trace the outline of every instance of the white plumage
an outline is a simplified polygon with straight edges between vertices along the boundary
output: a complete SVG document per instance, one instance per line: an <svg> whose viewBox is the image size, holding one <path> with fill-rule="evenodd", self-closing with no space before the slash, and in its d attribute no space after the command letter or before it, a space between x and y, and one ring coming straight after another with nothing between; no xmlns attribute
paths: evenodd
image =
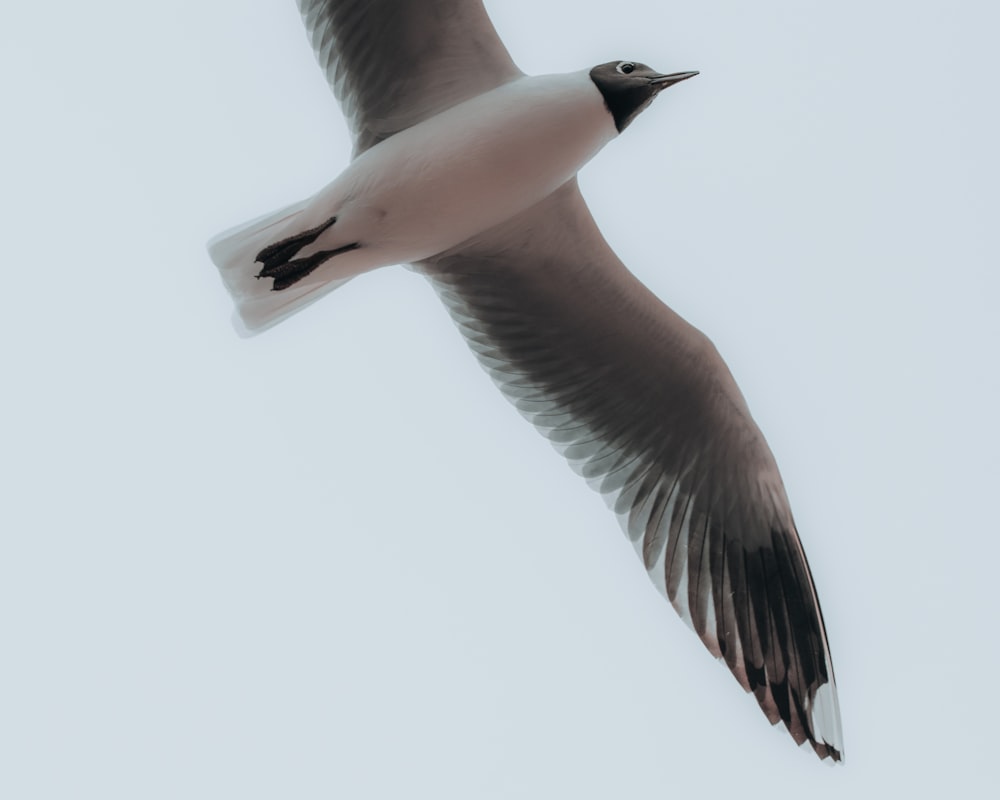
<svg viewBox="0 0 1000 800"><path fill-rule="evenodd" d="M522 77L459 104L385 140L358 156L337 178L310 199L219 235L208 247L234 300L241 324L248 332L268 328L352 277L378 267L417 262L444 251L534 205L567 181L617 133L601 94L586 71L566 74ZM272 291L271 281L255 278L260 269L254 258L267 244L318 226L334 216L338 220L315 240L296 251L297 258L358 243L362 246L327 260L301 282L280 292Z"/></svg>

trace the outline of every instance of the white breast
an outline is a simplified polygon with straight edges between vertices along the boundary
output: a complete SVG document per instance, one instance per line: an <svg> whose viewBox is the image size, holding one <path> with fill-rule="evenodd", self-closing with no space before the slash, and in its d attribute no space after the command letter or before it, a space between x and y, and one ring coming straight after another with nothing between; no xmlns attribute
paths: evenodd
<svg viewBox="0 0 1000 800"><path fill-rule="evenodd" d="M568 180L616 134L613 120L587 72L525 77L466 102L394 136L361 155L310 203L307 220L317 224L336 214L337 222L311 249L330 249L357 241L361 248L330 260L321 268L326 277L343 277L380 266L416 261L447 249L535 204Z"/></svg>

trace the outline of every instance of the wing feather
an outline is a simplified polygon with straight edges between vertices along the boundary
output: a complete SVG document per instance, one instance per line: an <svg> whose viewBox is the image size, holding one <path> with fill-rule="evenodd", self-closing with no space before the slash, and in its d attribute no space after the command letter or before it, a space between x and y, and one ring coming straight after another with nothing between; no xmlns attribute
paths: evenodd
<svg viewBox="0 0 1000 800"><path fill-rule="evenodd" d="M456 104L521 76L500 40L480 0L299 0L299 7L318 60L353 132L356 156L382 140Z"/></svg>
<svg viewBox="0 0 1000 800"><path fill-rule="evenodd" d="M458 247L417 266L433 284L479 360L518 410L547 436L579 474L604 495L634 545L650 577L715 656L722 659L746 691L752 692L771 723L783 722L797 743L809 742L820 757L841 760L842 746L833 670L818 600L775 462L725 364L709 341L651 294L619 261L598 231L573 180L536 207Z"/></svg>

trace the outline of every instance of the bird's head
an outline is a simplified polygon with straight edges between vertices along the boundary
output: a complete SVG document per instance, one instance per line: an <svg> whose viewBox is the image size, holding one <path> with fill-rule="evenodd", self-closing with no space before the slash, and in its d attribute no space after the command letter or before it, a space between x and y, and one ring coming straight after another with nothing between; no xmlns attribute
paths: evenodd
<svg viewBox="0 0 1000 800"><path fill-rule="evenodd" d="M668 87L699 74L695 71L666 74L662 74L641 63L630 61L615 61L596 66L590 72L590 78L600 91L605 101L606 106L614 119L617 130L620 134L636 116L649 105L659 92Z"/></svg>

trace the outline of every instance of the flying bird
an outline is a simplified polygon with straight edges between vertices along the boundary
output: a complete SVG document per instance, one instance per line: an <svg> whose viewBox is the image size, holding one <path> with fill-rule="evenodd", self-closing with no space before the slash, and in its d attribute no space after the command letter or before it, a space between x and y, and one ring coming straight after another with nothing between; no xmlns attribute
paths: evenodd
<svg viewBox="0 0 1000 800"><path fill-rule="evenodd" d="M306 200L221 234L209 243L209 252L235 302L237 325L248 334L268 328L363 272L395 264L408 264L430 281L480 362L507 397L603 496L617 516L653 583L747 692L752 692L771 724L782 722L798 744L808 743L821 758L841 761L843 746L833 667L817 594L774 459L728 369L709 339L666 306L623 265L601 235L577 186L576 172L624 129L663 91L698 73L660 73L637 61L621 60L566 74L527 76L511 61L480 0L298 0L314 49L354 134L354 158L335 180Z"/></svg>

